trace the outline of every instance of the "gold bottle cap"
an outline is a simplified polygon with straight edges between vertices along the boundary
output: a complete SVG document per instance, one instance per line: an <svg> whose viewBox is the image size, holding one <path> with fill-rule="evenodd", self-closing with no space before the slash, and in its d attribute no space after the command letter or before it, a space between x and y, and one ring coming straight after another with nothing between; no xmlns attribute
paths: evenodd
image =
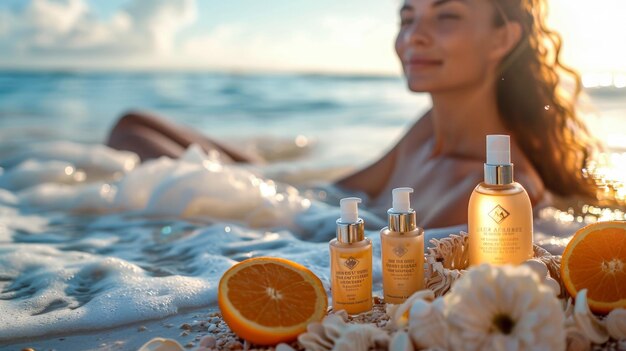
<svg viewBox="0 0 626 351"><path fill-rule="evenodd" d="M388 217L389 230L402 233L413 231L417 228L416 219L416 212L412 209L409 210L409 212L403 212L401 213L393 212L393 208L387 211Z"/></svg>
<svg viewBox="0 0 626 351"><path fill-rule="evenodd" d="M356 197L349 197L340 199L340 206L341 214L340 218L336 221L337 225L336 236L337 234L337 240L342 243L353 243L361 241L365 239L364 230L364 223L363 219L358 217L358 204L361 203L361 199Z"/></svg>
<svg viewBox="0 0 626 351"><path fill-rule="evenodd" d="M499 165L493 165L484 163L484 183L492 185L504 185L513 183L513 164Z"/></svg>
<svg viewBox="0 0 626 351"><path fill-rule="evenodd" d="M340 243L347 243L347 244L359 242L365 239L364 224L363 218L358 218L356 222L352 223L343 223L339 218L336 223L337 227L336 233L337 239Z"/></svg>

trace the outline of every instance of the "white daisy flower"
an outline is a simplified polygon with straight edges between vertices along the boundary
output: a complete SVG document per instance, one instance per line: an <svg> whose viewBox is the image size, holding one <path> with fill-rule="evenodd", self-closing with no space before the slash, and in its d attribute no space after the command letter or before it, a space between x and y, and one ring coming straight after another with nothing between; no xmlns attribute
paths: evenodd
<svg viewBox="0 0 626 351"><path fill-rule="evenodd" d="M445 316L449 329L449 340L451 349L457 350L564 350L566 337L564 326L564 315L559 302L550 288L542 284L538 276L528 266L499 266L482 265L471 269L452 285L451 291L445 296Z"/></svg>

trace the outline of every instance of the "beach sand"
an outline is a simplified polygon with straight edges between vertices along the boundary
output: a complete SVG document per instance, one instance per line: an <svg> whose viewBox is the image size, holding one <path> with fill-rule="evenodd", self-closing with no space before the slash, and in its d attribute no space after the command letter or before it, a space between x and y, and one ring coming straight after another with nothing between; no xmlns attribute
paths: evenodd
<svg viewBox="0 0 626 351"><path fill-rule="evenodd" d="M275 347L253 345L238 337L230 330L222 318L217 307L212 307L178 314L167 318L119 327L104 331L92 332L70 335L60 335L37 340L24 340L4 346L0 346L0 350L23 350L48 351L55 350L116 351L136 350L153 338L157 337L173 339L180 343L183 347L193 350L197 348L201 340L206 337L213 338L215 343L214 350L238 350L263 351L275 350ZM372 312L349 317L348 323L372 323L381 328L385 328L389 319L385 312L385 304L376 296ZM305 350L296 340L287 344L296 350Z"/></svg>
<svg viewBox="0 0 626 351"><path fill-rule="evenodd" d="M178 314L164 319L119 327L111 330L65 336L59 336L39 340L21 341L10 345L0 346L0 350L39 351L83 350L88 351L115 351L138 350L143 344L156 337L176 340L185 348L191 350L197 349L201 342L208 342L215 346L210 350L234 350L267 351L277 350L276 346L262 346L250 344L233 333L225 323L216 307L201 309ZM374 306L371 312L349 317L348 323L366 324L371 323L384 330L391 332L387 325L390 317L385 313L386 306L379 297L374 297ZM617 351L626 350L626 340L619 342L612 340L603 345L593 345L590 350L597 351ZM285 344L294 350L301 351L305 349L296 341ZM374 348L370 351L385 351L385 348Z"/></svg>

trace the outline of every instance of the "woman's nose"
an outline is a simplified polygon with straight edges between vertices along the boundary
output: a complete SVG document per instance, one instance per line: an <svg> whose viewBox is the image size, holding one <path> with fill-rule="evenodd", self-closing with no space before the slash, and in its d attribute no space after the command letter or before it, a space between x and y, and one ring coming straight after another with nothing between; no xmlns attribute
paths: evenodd
<svg viewBox="0 0 626 351"><path fill-rule="evenodd" d="M430 41L430 35L428 30L426 21L422 18L415 18L411 24L403 33L403 40L406 44L415 45L427 45Z"/></svg>

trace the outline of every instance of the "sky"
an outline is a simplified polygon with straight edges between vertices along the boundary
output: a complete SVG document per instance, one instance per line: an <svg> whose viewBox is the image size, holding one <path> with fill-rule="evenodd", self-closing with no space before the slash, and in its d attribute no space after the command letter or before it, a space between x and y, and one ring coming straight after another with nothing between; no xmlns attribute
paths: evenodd
<svg viewBox="0 0 626 351"><path fill-rule="evenodd" d="M400 74L400 69L393 47L398 21L398 9L402 0L97 0L0 0L0 68L131 69L195 69L261 71L290 71ZM588 0L550 0L550 24L562 33L564 40L564 61L590 76L596 74L626 74L626 23L623 19L626 0L594 0L592 6Z"/></svg>

